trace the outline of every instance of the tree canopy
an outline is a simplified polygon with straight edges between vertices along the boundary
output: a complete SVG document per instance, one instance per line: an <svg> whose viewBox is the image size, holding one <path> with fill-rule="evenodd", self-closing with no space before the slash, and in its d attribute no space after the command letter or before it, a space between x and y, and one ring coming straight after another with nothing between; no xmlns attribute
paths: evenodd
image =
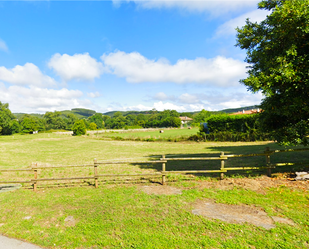
<svg viewBox="0 0 309 249"><path fill-rule="evenodd" d="M2 104L0 101L0 134L4 135L8 135L12 134L12 131L13 119L15 119L15 117L11 112L9 109L9 104Z"/></svg>
<svg viewBox="0 0 309 249"><path fill-rule="evenodd" d="M265 130L273 132L274 139L283 144L302 144L307 145L308 141L307 137L309 133L309 20L309 0L263 0L258 5L259 9L269 10L269 13L265 20L258 23L250 22L248 18L245 26L237 29L237 46L247 51L246 62L249 64L248 77L240 81L247 86L249 91L256 92L261 91L265 96L261 105L263 111L261 115L261 122L262 126Z"/></svg>

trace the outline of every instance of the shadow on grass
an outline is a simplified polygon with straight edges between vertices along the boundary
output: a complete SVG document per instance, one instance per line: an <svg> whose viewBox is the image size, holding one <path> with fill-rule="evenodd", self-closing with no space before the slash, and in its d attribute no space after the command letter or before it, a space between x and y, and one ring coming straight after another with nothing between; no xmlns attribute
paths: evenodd
<svg viewBox="0 0 309 249"><path fill-rule="evenodd" d="M219 157L222 151L226 155L251 154L263 154L268 146L271 150L293 148L305 148L303 147L283 147L271 142L267 144L258 145L220 146L206 147L207 153L177 154L166 154L165 158L187 158L210 157ZM270 161L272 164L277 163L294 163L297 165L286 166L282 166L272 169L272 174L281 173L293 173L297 171L309 171L309 151L300 151L298 152L284 152L271 154ZM200 170L219 170L221 166L221 160L185 160L183 161L168 161L166 164L166 171L177 171ZM253 157L230 158L225 161L225 168L234 167L266 167L266 156L255 156ZM224 174L230 176L234 175L245 176L253 176L266 175L267 169L250 169L248 170L230 170ZM145 163L140 163L138 164L131 164L141 168L142 169L154 169L158 171L162 171L162 164L160 163L155 164ZM193 175L205 175L218 177L219 173L208 173L204 174L190 174ZM162 156L153 154L149 157L158 159Z"/></svg>

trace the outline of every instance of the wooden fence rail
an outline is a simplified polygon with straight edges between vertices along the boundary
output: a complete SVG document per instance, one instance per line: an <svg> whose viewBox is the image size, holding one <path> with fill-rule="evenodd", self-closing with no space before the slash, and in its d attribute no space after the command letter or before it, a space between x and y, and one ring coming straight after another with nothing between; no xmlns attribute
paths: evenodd
<svg viewBox="0 0 309 249"><path fill-rule="evenodd" d="M162 176L162 185L166 185L166 176L172 174L193 174L216 173L220 173L220 179L223 179L225 173L231 170L235 171L240 170L254 170L267 169L267 176L271 176L271 169L280 166L286 166L301 165L305 164L309 165L309 161L297 163L271 163L270 156L275 153L290 152L309 151L309 148L297 149L271 150L267 147L264 153L250 154L226 155L222 151L219 157L208 157L168 158L164 155L161 156L160 160L140 161L102 161L100 162L95 159L93 164L73 165L52 166L48 167L39 166L35 163L31 165L31 168L23 169L0 169L0 172L11 172L28 171L33 172L33 179L12 181L0 181L0 183L33 183L33 190L36 191L38 182L47 181L77 180L94 180L94 185L97 189L99 177L118 177L155 176ZM114 165L116 164L162 164L162 170L159 172L150 173L120 174L99 174L98 172L100 165ZM38 170L44 170L60 168L73 168L76 167L93 167L94 172L93 176L68 177L56 178L38 178ZM171 171L167 170L167 165L169 161L207 161L210 160L216 160L220 161L220 169L186 170L181 170ZM248 157L255 157L258 156L265 156L265 165L261 166L225 167L225 162L231 158Z"/></svg>

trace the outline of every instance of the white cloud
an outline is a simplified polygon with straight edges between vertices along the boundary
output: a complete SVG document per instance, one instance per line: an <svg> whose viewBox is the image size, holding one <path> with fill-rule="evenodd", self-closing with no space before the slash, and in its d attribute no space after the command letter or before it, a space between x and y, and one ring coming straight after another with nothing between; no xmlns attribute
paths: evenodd
<svg viewBox="0 0 309 249"><path fill-rule="evenodd" d="M6 67L0 67L0 80L13 84L20 85L46 86L49 86L56 85L56 83L54 79L48 76L43 74L37 66L31 63L27 63L23 66L18 65L11 69L7 69Z"/></svg>
<svg viewBox="0 0 309 249"><path fill-rule="evenodd" d="M71 56L67 54L60 55L59 52L52 56L52 57L48 63L48 66L54 70L63 80L67 81L75 79L78 80L82 80L91 81L99 77L103 72L103 68L102 63L98 62L87 53L81 54L75 54Z"/></svg>
<svg viewBox="0 0 309 249"><path fill-rule="evenodd" d="M119 77L125 77L127 81L132 83L153 82L169 82L182 84L193 83L221 86L233 86L238 85L238 80L246 77L246 63L230 58L219 56L210 59L204 58L197 58L194 60L181 59L176 62L176 64L172 65L163 59L156 61L148 59L137 52L127 53L120 51L108 54L104 54L101 58L105 65L111 72Z"/></svg>
<svg viewBox="0 0 309 249"><path fill-rule="evenodd" d="M89 92L91 93L87 93L87 96L91 98L97 98L101 96L102 95L98 92Z"/></svg>
<svg viewBox="0 0 309 249"><path fill-rule="evenodd" d="M227 13L235 11L239 11L241 9L249 8L257 6L257 3L261 0L186 0L182 1L176 0L127 0L123 1L119 0L112 0L117 5L122 2L134 2L138 5L136 6L147 9L160 9L165 8L170 9L175 8L192 12L207 12L214 16L218 16Z"/></svg>
<svg viewBox="0 0 309 249"><path fill-rule="evenodd" d="M175 109L179 111L199 111L203 109L211 111L217 111L230 108L237 108L255 105L259 105L263 97L261 93L253 94L249 92L242 92L241 90L236 92L231 93L215 92L202 93L192 94L185 93L173 99L169 98L169 102L164 102L162 101L154 103L152 108L155 108L159 110L170 109ZM169 96L162 92L161 95ZM157 99L155 95L152 99Z"/></svg>
<svg viewBox="0 0 309 249"><path fill-rule="evenodd" d="M1 39L0 40L0 50L7 52L8 52L8 48L5 42Z"/></svg>
<svg viewBox="0 0 309 249"><path fill-rule="evenodd" d="M251 22L260 22L266 18L267 14L269 14L269 11L263 10L256 10L244 14L236 18L230 20L219 26L217 30L216 29L215 38L216 38L224 36L234 35L237 33L236 32L235 28L244 26L247 18L249 18Z"/></svg>
<svg viewBox="0 0 309 249"><path fill-rule="evenodd" d="M33 86L29 87L19 86L13 86L7 87L2 83L0 81L0 96L1 102L10 104L10 110L13 112L40 113L45 113L46 111L63 110L74 108L82 107L86 108L92 106L92 103L88 100L84 100L80 98L84 95L81 91L77 90L69 90L65 88L58 90L37 87Z"/></svg>
<svg viewBox="0 0 309 249"><path fill-rule="evenodd" d="M162 103L164 102L160 101L159 102L155 102L153 105L156 110L161 111L169 109L170 110L175 110L179 112L183 112L187 110L186 109L184 106L177 105L169 102Z"/></svg>

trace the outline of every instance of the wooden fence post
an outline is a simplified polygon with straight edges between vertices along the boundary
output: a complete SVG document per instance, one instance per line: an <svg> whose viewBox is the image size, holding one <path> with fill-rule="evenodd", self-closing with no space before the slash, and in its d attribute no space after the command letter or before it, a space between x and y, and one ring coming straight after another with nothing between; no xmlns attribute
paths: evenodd
<svg viewBox="0 0 309 249"><path fill-rule="evenodd" d="M94 162L94 169L95 183L95 188L98 188L98 182L97 173L98 175L97 168L98 165L97 164L97 160L95 157Z"/></svg>
<svg viewBox="0 0 309 249"><path fill-rule="evenodd" d="M224 163L225 165L224 159L221 159L221 166L220 170L224 170ZM224 178L224 172L221 172L220 175L220 180L223 180ZM220 158L223 158L224 156L224 152L221 152Z"/></svg>
<svg viewBox="0 0 309 249"><path fill-rule="evenodd" d="M34 170L34 179L36 180L38 176L37 171L38 171L37 168L37 163L33 164L32 162L32 167ZM38 191L37 190L37 181L34 181L33 188L34 192ZM33 166L34 164L34 168Z"/></svg>
<svg viewBox="0 0 309 249"><path fill-rule="evenodd" d="M162 185L165 185L166 178L165 173L166 169L166 165L164 161L162 164ZM165 160L165 155L162 155L162 156L161 160Z"/></svg>
<svg viewBox="0 0 309 249"><path fill-rule="evenodd" d="M270 160L270 148L268 147L266 147L265 153L267 154L266 157L267 174L268 177L271 177L271 173Z"/></svg>

